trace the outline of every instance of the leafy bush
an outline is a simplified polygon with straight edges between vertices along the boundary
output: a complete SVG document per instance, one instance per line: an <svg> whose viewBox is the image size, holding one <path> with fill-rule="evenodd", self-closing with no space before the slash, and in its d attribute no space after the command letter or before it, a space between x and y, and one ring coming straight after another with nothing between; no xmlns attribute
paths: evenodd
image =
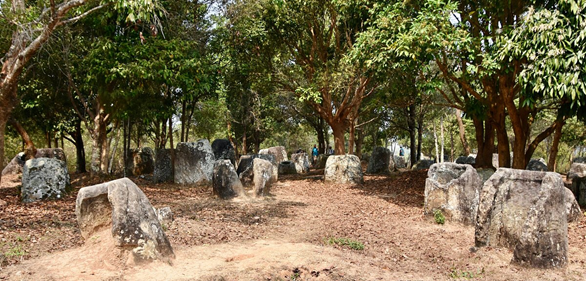
<svg viewBox="0 0 586 281"><path fill-rule="evenodd" d="M434 218L436 223L439 224L444 224L445 222L445 218L441 210L435 210L434 213Z"/></svg>

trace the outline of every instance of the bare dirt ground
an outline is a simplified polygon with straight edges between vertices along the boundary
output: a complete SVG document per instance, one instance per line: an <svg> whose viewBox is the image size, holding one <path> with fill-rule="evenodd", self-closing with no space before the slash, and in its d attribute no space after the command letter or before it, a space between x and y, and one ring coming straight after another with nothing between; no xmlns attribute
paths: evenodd
<svg viewBox="0 0 586 281"><path fill-rule="evenodd" d="M171 263L156 262L130 266L123 253L106 242L111 236L107 231L84 242L77 228L74 211L77 189L101 181L74 175L74 192L62 200L25 204L19 202L16 190L18 179L3 177L0 191L0 280L440 280L463 279L504 280L586 280L586 224L584 220L569 225L569 264L565 269L550 270L528 269L511 264L512 251L489 247L471 251L474 244L474 227L449 222L439 226L431 218L423 216L423 195L426 172L409 171L387 176L366 176L363 185L342 185L323 183L322 171L317 170L306 176L281 176L268 198L224 201L213 198L210 186L179 189L177 185L155 185L137 178L132 178L145 192L155 207L171 206L175 219L166 231L177 256ZM346 238L364 244L363 250L327 243L332 238Z"/></svg>

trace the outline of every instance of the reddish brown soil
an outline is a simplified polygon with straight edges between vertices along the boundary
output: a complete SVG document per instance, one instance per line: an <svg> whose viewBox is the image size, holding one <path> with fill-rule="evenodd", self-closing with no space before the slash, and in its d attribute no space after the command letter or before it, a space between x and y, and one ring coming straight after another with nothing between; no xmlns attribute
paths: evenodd
<svg viewBox="0 0 586 281"><path fill-rule="evenodd" d="M275 280L439 280L460 279L509 280L586 280L586 274L586 222L582 221L569 225L569 264L565 269L547 270L528 269L510 264L512 253L507 249L482 248L475 252L470 250L474 243L474 228L450 222L439 226L431 218L423 216L423 195L426 172L409 171L387 176L366 176L363 185L341 185L324 183L320 171L314 171L306 176L282 176L272 190L272 196L264 199L239 199L224 201L214 198L209 187L196 187L181 189L176 185L155 185L140 179L133 179L145 192L155 207L171 206L175 219L166 232L178 257L170 264L159 262L131 266L120 251L107 246L108 233L103 233L84 243L77 228L74 211L76 191L81 187L101 181L84 177L74 177L74 192L62 200L28 204L19 203L16 189L18 179L2 178L0 201L0 246L0 280ZM347 238L364 244L363 251L326 243L331 238Z"/></svg>

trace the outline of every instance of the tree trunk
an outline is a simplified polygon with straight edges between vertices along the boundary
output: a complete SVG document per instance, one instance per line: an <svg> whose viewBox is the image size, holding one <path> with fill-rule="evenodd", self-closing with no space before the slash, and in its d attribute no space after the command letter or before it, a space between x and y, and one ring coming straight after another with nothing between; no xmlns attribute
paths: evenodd
<svg viewBox="0 0 586 281"><path fill-rule="evenodd" d="M120 135L120 130L118 127L114 143L114 144L110 158L109 164L109 168L108 173L111 174L112 174L113 170L113 164L116 153Z"/></svg>
<svg viewBox="0 0 586 281"><path fill-rule="evenodd" d="M239 161L240 157L238 146L235 142L233 137L232 136L231 126L231 122L227 117L227 125L228 139L230 142L235 151L235 155L237 163Z"/></svg>
<svg viewBox="0 0 586 281"><path fill-rule="evenodd" d="M172 117L170 117L169 120L169 140L170 144L171 160L171 171L174 178L175 166L175 160L176 158L174 145L173 140L173 132Z"/></svg>
<svg viewBox="0 0 586 281"><path fill-rule="evenodd" d="M0 109L0 185L2 182L2 177L1 172L4 168L4 161L5 133L5 128L7 121L7 116L2 116L4 115L2 111L4 110Z"/></svg>
<svg viewBox="0 0 586 281"><path fill-rule="evenodd" d="M186 123L185 125L186 113L186 101L184 100L182 100L182 104L181 121L180 141L183 142L185 142L185 131Z"/></svg>
<svg viewBox="0 0 586 281"><path fill-rule="evenodd" d="M422 120L419 120L418 125L418 138L417 149L417 153L416 157L415 162L417 162L421 160L422 141L423 131L423 124ZM412 164L414 164L413 161Z"/></svg>
<svg viewBox="0 0 586 281"><path fill-rule="evenodd" d="M126 171L127 169L126 162L127 164L128 156L128 152L127 139L126 141L127 135L127 125L128 121L124 120L123 121L123 169L122 167L124 177L128 176L127 175Z"/></svg>
<svg viewBox="0 0 586 281"><path fill-rule="evenodd" d="M496 130L497 144L497 149L498 155L499 167L511 167L511 162L510 149L508 135L506 128L506 123L505 108L503 102L493 102L492 108L492 121L494 125Z"/></svg>
<svg viewBox="0 0 586 281"><path fill-rule="evenodd" d="M548 170L554 172L556 171L557 161L557 155L559 151L559 143L561 139L562 135L562 129L565 122L560 120L556 120L559 124L555 129L553 141L551 146L550 155L548 161Z"/></svg>
<svg viewBox="0 0 586 281"><path fill-rule="evenodd" d="M444 116L441 116L440 123L440 139L441 143L440 158L441 156L439 163L443 163L445 158L444 155L444 149L445 145L444 136Z"/></svg>
<svg viewBox="0 0 586 281"><path fill-rule="evenodd" d="M475 165L478 168L486 168L493 167L492 161L492 157L494 149L494 129L490 121L483 121L476 117L473 117L473 120L475 128L475 134L476 140L478 147L478 151L476 160Z"/></svg>
<svg viewBox="0 0 586 281"><path fill-rule="evenodd" d="M25 144L25 150L24 148L25 155L25 159L32 159L36 157L36 155L37 149L36 149L34 144L26 131L19 122L13 119L9 119L9 122L19 134Z"/></svg>
<svg viewBox="0 0 586 281"><path fill-rule="evenodd" d="M353 120L350 122L349 133L348 152L348 154L354 154L355 136L355 120Z"/></svg>
<svg viewBox="0 0 586 281"><path fill-rule="evenodd" d="M450 134L450 142L451 146L450 153L450 161L453 162L455 161L455 151L454 138L453 131L451 128L449 132Z"/></svg>
<svg viewBox="0 0 586 281"><path fill-rule="evenodd" d="M107 129L107 118L101 103L98 102L98 109L94 119L94 129L93 127L94 136L92 144L92 152L91 169L93 173L106 173L108 170L108 152Z"/></svg>
<svg viewBox="0 0 586 281"><path fill-rule="evenodd" d="M79 173L83 173L87 172L86 170L85 147L84 149L83 137L81 127L81 120L77 120L75 124L75 132L73 136L75 142L74 144L76 147L76 172Z"/></svg>
<svg viewBox="0 0 586 281"><path fill-rule="evenodd" d="M432 124L433 124L433 130L434 142L436 158L436 163L440 163L442 162L440 158L438 146L438 138L436 129L435 120L434 120Z"/></svg>
<svg viewBox="0 0 586 281"><path fill-rule="evenodd" d="M318 142L318 150L320 154L324 154L325 152L325 140L323 126L320 125L316 130Z"/></svg>
<svg viewBox="0 0 586 281"><path fill-rule="evenodd" d="M318 150L320 154L325 154L326 152L327 144L325 128L325 122L323 118L319 117L318 124L319 129L316 129L318 141Z"/></svg>
<svg viewBox="0 0 586 281"><path fill-rule="evenodd" d="M51 143L52 139L50 131L46 131L45 134L45 140L47 144L47 148L52 148Z"/></svg>
<svg viewBox="0 0 586 281"><path fill-rule="evenodd" d="M334 154L337 155L343 155L345 154L344 141L344 134L345 132L344 127L338 124L330 124L331 127L333 132L334 140Z"/></svg>
<svg viewBox="0 0 586 281"><path fill-rule="evenodd" d="M362 127L357 129L356 148L356 150L355 155L359 157L360 159L362 156L362 149L364 138L364 134L363 129Z"/></svg>
<svg viewBox="0 0 586 281"><path fill-rule="evenodd" d="M461 111L458 109L456 109L456 118L458 123L460 140L461 140L464 151L466 155L464 156L467 156L471 154L470 146L469 145L466 138L466 134L465 129L461 115Z"/></svg>
<svg viewBox="0 0 586 281"><path fill-rule="evenodd" d="M410 167L417 162L418 157L417 156L418 151L417 144L417 139L416 112L416 108L415 104L410 104L406 115L408 116L407 121L407 126L409 134L410 146L409 145L410 151L409 161L410 163Z"/></svg>

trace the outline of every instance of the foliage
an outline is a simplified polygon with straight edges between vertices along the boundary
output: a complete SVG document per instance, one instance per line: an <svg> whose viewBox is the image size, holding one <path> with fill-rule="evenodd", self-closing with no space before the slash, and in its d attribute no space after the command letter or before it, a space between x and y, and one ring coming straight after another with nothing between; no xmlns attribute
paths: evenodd
<svg viewBox="0 0 586 281"><path fill-rule="evenodd" d="M356 250L363 250L364 248L364 244L358 241L346 238L339 238L331 237L326 239L326 244L331 245L335 245L346 246L351 249Z"/></svg>
<svg viewBox="0 0 586 281"><path fill-rule="evenodd" d="M475 271L477 272L472 271L468 271L460 270L454 267L452 267L449 277L453 279L462 279L460 278L469 279L482 278L485 272L485 269L483 268L480 270Z"/></svg>
<svg viewBox="0 0 586 281"><path fill-rule="evenodd" d="M582 12L586 7L586 0L561 0L556 10L532 6L524 16L523 24L516 28L507 36L499 39L499 50L497 58L504 61L519 60L523 62L523 70L519 73L518 82L522 87L526 96L525 103L530 106L536 106L540 99L548 97L560 100L569 100L571 104L563 105L564 115L572 115L577 114L581 118L586 118L586 80L586 67L584 63L586 54L586 15Z"/></svg>
<svg viewBox="0 0 586 281"><path fill-rule="evenodd" d="M434 210L434 219L437 224L444 224L445 222L445 217L442 212L442 211L438 209L439 210Z"/></svg>

